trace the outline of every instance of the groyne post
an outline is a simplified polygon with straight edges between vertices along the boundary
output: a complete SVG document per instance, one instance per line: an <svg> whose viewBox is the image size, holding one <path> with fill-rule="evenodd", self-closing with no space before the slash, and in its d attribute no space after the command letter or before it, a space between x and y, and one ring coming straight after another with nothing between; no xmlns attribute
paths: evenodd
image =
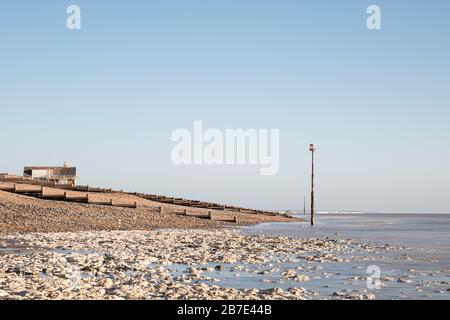
<svg viewBox="0 0 450 320"><path fill-rule="evenodd" d="M310 148L309 149L311 152L312 157L311 168L311 226L315 225L314 224L315 204L315 192L314 173L314 153L317 149L317 148L315 144L310 144Z"/></svg>

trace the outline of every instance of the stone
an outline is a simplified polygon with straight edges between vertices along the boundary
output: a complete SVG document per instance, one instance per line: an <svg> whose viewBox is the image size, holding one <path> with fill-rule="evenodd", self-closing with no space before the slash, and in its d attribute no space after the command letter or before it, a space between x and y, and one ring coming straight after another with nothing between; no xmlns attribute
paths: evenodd
<svg viewBox="0 0 450 320"><path fill-rule="evenodd" d="M111 288L114 284L113 280L109 278L102 278L104 279L100 279L98 282L99 285L105 288Z"/></svg>
<svg viewBox="0 0 450 320"><path fill-rule="evenodd" d="M4 298L9 296L9 293L5 291L0 289L0 298Z"/></svg>

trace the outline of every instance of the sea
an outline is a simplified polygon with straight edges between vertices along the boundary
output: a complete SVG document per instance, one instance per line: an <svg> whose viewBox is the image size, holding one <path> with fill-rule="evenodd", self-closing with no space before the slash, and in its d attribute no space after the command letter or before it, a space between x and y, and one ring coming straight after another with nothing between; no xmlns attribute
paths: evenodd
<svg viewBox="0 0 450 320"><path fill-rule="evenodd" d="M370 213L346 214L339 213L335 214L317 214L313 228L309 223L268 223L242 228L241 232L245 234L263 234L303 239L307 238L332 239L352 239L357 242L369 244L384 245L389 245L392 249L388 251L382 250L373 253L369 261L352 261L351 256L347 263L324 263L320 265L322 272L328 274L327 278L321 277L319 273L314 280L302 283L302 287L308 290L313 290L318 292L317 298L336 297L336 293L349 292L363 292L371 293L378 299L450 299L450 214L384 214ZM366 277L374 277L373 269L367 269L372 266L378 268L382 286L378 288L368 287Z"/></svg>

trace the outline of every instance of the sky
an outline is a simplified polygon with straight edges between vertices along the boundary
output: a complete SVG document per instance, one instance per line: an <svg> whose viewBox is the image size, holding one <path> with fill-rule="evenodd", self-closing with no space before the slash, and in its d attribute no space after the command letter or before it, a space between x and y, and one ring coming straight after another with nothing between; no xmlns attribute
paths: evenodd
<svg viewBox="0 0 450 320"><path fill-rule="evenodd" d="M355 1L246 0L208 1L83 1L32 1L17 0L0 2L0 172L21 174L24 165L60 165L65 161L78 167L78 183L269 209L303 209L303 196L310 193L310 143L316 143L316 196L318 210L357 210L383 212L450 212L450 1ZM171 133L178 128L192 129L197 119L207 128L280 129L280 169L277 175L262 176L258 165L175 165L171 160ZM370 31L366 26L367 7L373 3L381 8L381 30ZM66 8L74 3L81 8L81 30L68 30Z"/></svg>

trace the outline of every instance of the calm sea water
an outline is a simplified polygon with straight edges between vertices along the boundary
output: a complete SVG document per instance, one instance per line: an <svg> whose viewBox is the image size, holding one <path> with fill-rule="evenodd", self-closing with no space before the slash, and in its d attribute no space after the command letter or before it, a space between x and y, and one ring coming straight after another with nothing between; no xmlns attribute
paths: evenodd
<svg viewBox="0 0 450 320"><path fill-rule="evenodd" d="M436 254L448 262L450 258L450 214L327 214L317 215L314 227L310 227L309 224L301 223L270 223L247 227L242 229L244 233L260 233L292 237L297 238L308 238L312 237L321 238L327 237L348 239L349 238L373 242L381 244L388 243L391 245L404 246L409 246L419 251Z"/></svg>
<svg viewBox="0 0 450 320"><path fill-rule="evenodd" d="M304 223L270 223L241 228L244 234L267 234L297 238L316 238L353 239L360 242L375 244L387 244L398 249L385 252L375 253L370 264L379 265L383 276L406 280L407 284L401 281L392 281L385 284L383 288L374 292L377 298L428 299L450 299L450 214L326 214L318 215L314 228ZM341 290L348 287L361 289L365 286L364 281L354 283L344 280L351 276L363 276L368 263L351 262L343 264L323 266L335 275L326 281L319 281L315 283L305 283L304 288L309 286L325 295L333 290Z"/></svg>

